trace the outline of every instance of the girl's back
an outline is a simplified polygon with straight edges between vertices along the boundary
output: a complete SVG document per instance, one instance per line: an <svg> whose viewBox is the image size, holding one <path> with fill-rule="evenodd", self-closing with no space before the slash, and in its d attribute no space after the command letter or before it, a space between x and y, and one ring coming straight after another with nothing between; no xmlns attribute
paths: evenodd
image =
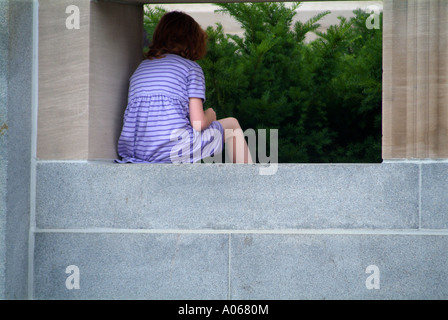
<svg viewBox="0 0 448 320"><path fill-rule="evenodd" d="M215 121L209 128L200 134L194 131L191 125L189 117L189 98L195 97L205 100L205 81L202 69L197 63L174 54L166 54L163 58L147 59L142 62L131 77L128 97L128 105L125 112L123 128L118 144L118 152L124 162L172 163L172 151L179 145L176 133L180 132L187 145L182 149L187 152L179 157L184 162L196 162L202 158L202 152L206 146L214 150L222 150L222 144L219 139L212 138L216 135L216 129L222 136L222 127Z"/></svg>
<svg viewBox="0 0 448 320"><path fill-rule="evenodd" d="M184 103L188 111L188 101L190 97L197 97L205 100L205 84L203 72L201 68L197 63L174 54L167 54L162 58L147 59L142 62L130 79L129 100L139 96L145 96L157 94L162 94L171 97L179 99Z"/></svg>

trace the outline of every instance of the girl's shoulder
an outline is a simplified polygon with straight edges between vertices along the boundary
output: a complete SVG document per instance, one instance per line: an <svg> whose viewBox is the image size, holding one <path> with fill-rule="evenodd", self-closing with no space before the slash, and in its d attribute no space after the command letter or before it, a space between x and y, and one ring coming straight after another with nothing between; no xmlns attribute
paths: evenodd
<svg viewBox="0 0 448 320"><path fill-rule="evenodd" d="M186 70L198 68L201 68L199 64L196 62L185 58L175 54L168 53L164 55L164 56L160 58L146 59L141 62L139 66L140 68L144 68L148 66L162 66L179 67Z"/></svg>
<svg viewBox="0 0 448 320"><path fill-rule="evenodd" d="M168 55L167 53L165 58L166 58L171 61L175 62L181 65L190 69L193 68L200 68L199 64L195 61L190 60L179 55L169 53Z"/></svg>

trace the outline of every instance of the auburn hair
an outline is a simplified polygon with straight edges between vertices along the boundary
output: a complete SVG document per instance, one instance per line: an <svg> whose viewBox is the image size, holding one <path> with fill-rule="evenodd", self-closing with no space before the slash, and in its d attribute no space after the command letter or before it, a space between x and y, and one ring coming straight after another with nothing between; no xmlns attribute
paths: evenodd
<svg viewBox="0 0 448 320"><path fill-rule="evenodd" d="M195 61L204 57L206 53L207 38L207 34L192 17L182 12L175 11L164 14L155 29L146 57L150 59L155 58L161 58L164 54L171 53L179 55L187 59Z"/></svg>

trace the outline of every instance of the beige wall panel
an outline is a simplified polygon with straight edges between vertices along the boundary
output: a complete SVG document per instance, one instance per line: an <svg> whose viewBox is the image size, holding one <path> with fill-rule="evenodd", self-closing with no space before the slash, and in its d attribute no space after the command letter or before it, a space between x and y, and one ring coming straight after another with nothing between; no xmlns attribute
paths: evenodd
<svg viewBox="0 0 448 320"><path fill-rule="evenodd" d="M125 5L117 3L91 3L90 64L90 87L89 140L89 159L112 159L117 157L117 143L122 125L122 119L127 102L129 79L142 59L142 52L143 10L141 5Z"/></svg>
<svg viewBox="0 0 448 320"><path fill-rule="evenodd" d="M405 106L408 99L406 75L408 67L407 55L408 53L408 38L401 36L407 32L408 19L406 1L397 2L390 0L383 2L383 109L382 113L383 129L383 140L382 147L383 159L394 157L406 158L406 138L408 129L407 124L407 115Z"/></svg>
<svg viewBox="0 0 448 320"><path fill-rule="evenodd" d="M406 114L404 125L406 125L406 135L402 137L407 139L403 141L403 155L399 157L405 158L412 157L416 152L416 141L417 137L416 132L416 125L418 117L417 99L418 89L417 73L418 61L417 47L419 43L417 36L417 13L416 9L417 3L415 0L409 0L408 3L404 2L404 9L405 13L400 14L403 18L406 14L407 25L405 30L400 30L396 36L401 36L406 42L406 50L402 58L407 62L407 68L400 76L406 88L406 102L398 107ZM394 126L398 125L394 122Z"/></svg>
<svg viewBox="0 0 448 320"><path fill-rule="evenodd" d="M447 88L447 32L448 26L447 12L448 2L443 0L410 0L404 1L384 0L383 66L383 159L405 158L410 159L439 159L448 157L448 138L447 123L448 105L446 96Z"/></svg>
<svg viewBox="0 0 448 320"><path fill-rule="evenodd" d="M39 0L39 47L38 56L39 71L38 82L38 122L37 157L41 159L85 159L88 152L88 118L89 106L88 102L89 38L89 0ZM68 5L75 5L79 8L80 24L80 29L67 29L66 20L72 13L65 13Z"/></svg>
<svg viewBox="0 0 448 320"><path fill-rule="evenodd" d="M437 98L441 106L448 106L448 1L440 3L438 10L440 19L438 26L439 35L438 44L439 61L438 68L439 70ZM441 107L438 113L437 121L438 148L440 151L440 157L444 158L448 158L448 107Z"/></svg>
<svg viewBox="0 0 448 320"><path fill-rule="evenodd" d="M392 70L390 67L392 64L392 57L391 50L393 42L392 32L393 28L393 25L390 12L392 11L392 1L386 1L383 5L383 60L382 58L383 68L382 93L382 159L389 157L392 152L392 135L390 135L392 124L392 110L391 106L392 102Z"/></svg>
<svg viewBox="0 0 448 320"><path fill-rule="evenodd" d="M413 0L409 3L414 7L408 10L416 15L416 22L413 29L408 32L407 37L416 39L416 48L413 49L416 55L416 71L408 73L408 79L414 78L417 85L415 89L408 88L408 90L412 90L416 92L416 97L412 104L415 116L413 128L412 139L408 143L409 149L407 158L427 158L428 145L429 141L428 132L429 109L430 109L428 98L429 80L429 20L429 0L418 1Z"/></svg>
<svg viewBox="0 0 448 320"><path fill-rule="evenodd" d="M439 18L435 21L430 18L433 16L439 16L439 10L441 6L441 2L431 2L428 7L428 47L429 49L428 62L428 120L427 137L432 139L428 139L426 153L429 158L441 157L443 150L439 144L438 132L439 128L438 118L439 114L439 110L443 110L442 106L439 107L440 102L438 98L438 93L441 89L439 86L439 78L443 73L439 71L441 54L440 56L439 45L440 35Z"/></svg>

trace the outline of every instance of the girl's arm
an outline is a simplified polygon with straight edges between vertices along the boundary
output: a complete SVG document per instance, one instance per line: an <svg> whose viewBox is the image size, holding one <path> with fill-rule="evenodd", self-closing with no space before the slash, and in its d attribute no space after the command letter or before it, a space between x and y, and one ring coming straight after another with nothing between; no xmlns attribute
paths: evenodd
<svg viewBox="0 0 448 320"><path fill-rule="evenodd" d="M216 114L213 109L209 108L204 112L202 99L198 98L189 98L189 106L190 122L193 128L197 131L201 131L209 127L212 122L216 120Z"/></svg>

